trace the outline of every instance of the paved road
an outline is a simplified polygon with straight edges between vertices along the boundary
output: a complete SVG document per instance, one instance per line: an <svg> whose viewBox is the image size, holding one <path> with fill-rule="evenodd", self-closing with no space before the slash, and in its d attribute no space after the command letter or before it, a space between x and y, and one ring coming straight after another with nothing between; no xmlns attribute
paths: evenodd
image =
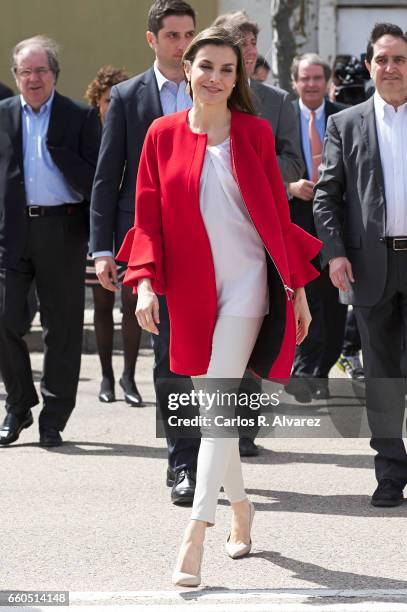
<svg viewBox="0 0 407 612"><path fill-rule="evenodd" d="M209 530L205 549L202 588L187 591L170 586L171 569L190 509L171 506L165 485L166 451L162 440L156 439L151 371L152 357L150 350L142 350L137 379L148 406L138 409L127 406L121 398L109 406L97 402L99 368L96 356L84 355L78 405L63 435L67 443L58 450L39 449L36 425L23 432L18 443L0 450L1 513L0 590L69 590L74 606L107 606L128 605L138 610L156 603L158 609L177 610L192 605L195 610L292 610L313 609L336 610L407 610L407 503L395 509L375 509L369 505L369 497L375 485L371 452L365 439L261 439L263 450L260 457L244 461L244 474L248 492L256 507L251 556L235 562L225 556L223 545L228 532L229 514L225 498L220 498L216 526ZM34 370L40 371L41 354L33 354ZM117 354L114 365L119 378L121 357ZM27 609L40 610L38 605Z"/></svg>

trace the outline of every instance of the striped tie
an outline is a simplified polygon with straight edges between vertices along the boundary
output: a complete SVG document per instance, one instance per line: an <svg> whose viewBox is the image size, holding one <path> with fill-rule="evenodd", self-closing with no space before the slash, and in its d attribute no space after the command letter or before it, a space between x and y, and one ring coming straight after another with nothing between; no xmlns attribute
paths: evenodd
<svg viewBox="0 0 407 612"><path fill-rule="evenodd" d="M312 163L312 181L317 183L318 177L318 168L321 162L322 158L322 144L315 122L315 111L311 111L309 123L309 137L311 145Z"/></svg>

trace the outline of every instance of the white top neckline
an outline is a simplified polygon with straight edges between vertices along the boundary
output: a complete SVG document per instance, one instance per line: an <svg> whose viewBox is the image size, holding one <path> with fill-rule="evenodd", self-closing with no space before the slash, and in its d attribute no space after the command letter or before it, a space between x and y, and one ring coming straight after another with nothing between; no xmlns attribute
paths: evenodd
<svg viewBox="0 0 407 612"><path fill-rule="evenodd" d="M225 140L220 143L216 145L207 145L208 150L209 149L221 147L227 144L229 144L230 140L230 136L228 136Z"/></svg>

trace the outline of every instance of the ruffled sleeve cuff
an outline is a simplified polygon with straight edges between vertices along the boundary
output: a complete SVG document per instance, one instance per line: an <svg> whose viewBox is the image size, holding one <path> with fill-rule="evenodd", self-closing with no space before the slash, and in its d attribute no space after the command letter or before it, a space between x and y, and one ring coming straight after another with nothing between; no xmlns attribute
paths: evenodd
<svg viewBox="0 0 407 612"><path fill-rule="evenodd" d="M289 230L285 235L285 242L290 272L291 286L293 289L303 287L314 279L318 277L319 273L311 262L318 254L322 247L322 242L295 224L291 223Z"/></svg>
<svg viewBox="0 0 407 612"><path fill-rule="evenodd" d="M139 279L144 278L150 278L153 292L161 294L165 293L165 287L162 256L162 249L159 245L159 240L151 237L145 231L138 227L133 227L128 231L122 244L116 256L116 260L122 262L127 262L127 269L123 281L124 284L133 287L136 294Z"/></svg>

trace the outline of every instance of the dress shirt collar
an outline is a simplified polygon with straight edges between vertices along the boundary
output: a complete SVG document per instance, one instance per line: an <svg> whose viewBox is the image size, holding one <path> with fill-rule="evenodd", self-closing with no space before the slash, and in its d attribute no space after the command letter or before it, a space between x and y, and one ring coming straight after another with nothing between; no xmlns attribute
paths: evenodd
<svg viewBox="0 0 407 612"><path fill-rule="evenodd" d="M299 104L301 112L307 120L309 120L311 115L311 109L310 109L305 105L301 99L299 99ZM322 116L324 112L325 106L325 99L320 106L316 109L315 110L315 115L317 120L319 120Z"/></svg>
<svg viewBox="0 0 407 612"><path fill-rule="evenodd" d="M384 119L386 113L396 114L396 111L393 106L387 103L379 94L376 90L373 96L374 100L374 105L375 111L377 116L382 120ZM397 108L397 113L400 111L404 112L407 107L407 102L404 103Z"/></svg>
<svg viewBox="0 0 407 612"><path fill-rule="evenodd" d="M175 81L171 81L164 76L160 71L157 66L157 62L155 60L153 67L158 87L160 93L165 83L173 83L178 86L177 87L178 89L179 85ZM185 81L185 85L186 87L186 83Z"/></svg>
<svg viewBox="0 0 407 612"><path fill-rule="evenodd" d="M45 103L40 107L40 112L37 114L40 114L49 113L51 108L52 104L55 94L55 90L54 88L51 95ZM27 103L22 95L20 95L20 98L22 109L27 111L28 110L34 112L30 105Z"/></svg>

